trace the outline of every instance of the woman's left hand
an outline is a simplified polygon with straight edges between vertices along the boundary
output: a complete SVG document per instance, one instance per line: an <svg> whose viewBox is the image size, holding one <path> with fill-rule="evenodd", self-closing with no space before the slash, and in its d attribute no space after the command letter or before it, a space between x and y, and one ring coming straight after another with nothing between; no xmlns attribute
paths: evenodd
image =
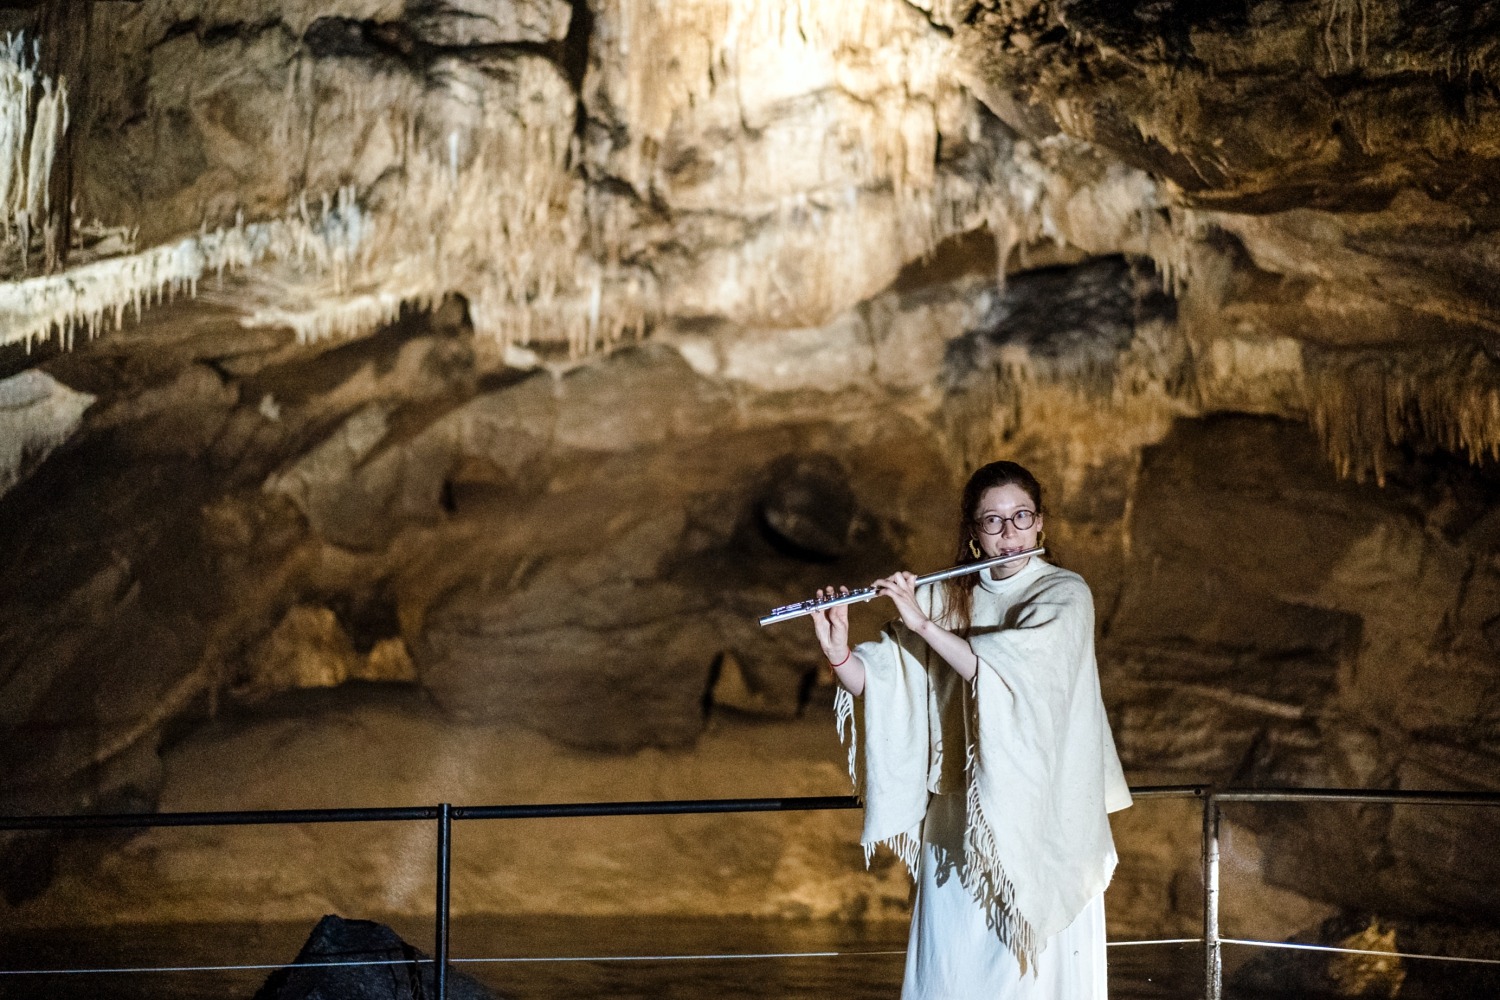
<svg viewBox="0 0 1500 1000"><path fill-rule="evenodd" d="M930 623L930 619L918 606L916 594L916 575L908 572L897 572L888 577L875 581L873 586L879 595L890 597L895 603L903 624L914 632L920 632Z"/></svg>

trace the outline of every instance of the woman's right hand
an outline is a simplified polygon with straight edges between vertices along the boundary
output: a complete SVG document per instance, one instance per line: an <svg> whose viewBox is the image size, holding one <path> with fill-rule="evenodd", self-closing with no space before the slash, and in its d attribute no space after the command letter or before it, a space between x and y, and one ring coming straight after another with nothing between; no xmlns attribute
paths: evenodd
<svg viewBox="0 0 1500 1000"><path fill-rule="evenodd" d="M838 683L852 694L858 696L863 692L865 681L864 664L852 651L848 644L848 604L812 611L811 615L819 643ZM830 586L817 591L817 599L848 595L848 587L834 588Z"/></svg>
<svg viewBox="0 0 1500 1000"><path fill-rule="evenodd" d="M831 665L845 660L849 652L848 641L848 616L849 606L845 604L821 610L816 610L811 613L816 634L824 655ZM820 600L848 594L848 587L834 588L830 587L816 591L816 598Z"/></svg>

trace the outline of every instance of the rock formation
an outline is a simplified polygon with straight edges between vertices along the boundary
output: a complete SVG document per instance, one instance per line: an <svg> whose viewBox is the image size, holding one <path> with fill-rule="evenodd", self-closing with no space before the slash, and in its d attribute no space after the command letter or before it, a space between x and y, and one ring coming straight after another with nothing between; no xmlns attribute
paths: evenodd
<svg viewBox="0 0 1500 1000"><path fill-rule="evenodd" d="M304 1000L332 996L354 996L385 1000L417 1000L434 994L434 968L432 958L402 939L394 930L377 923L326 915L317 923L293 964L271 974L252 1000ZM489 1000L495 995L469 976L455 970L449 970L448 994L463 1000ZM357 962L377 963L358 967ZM318 967L337 962L333 968Z"/></svg>
<svg viewBox="0 0 1500 1000"><path fill-rule="evenodd" d="M775 2L771 0L427 2L227 0L206 7L56 0L0 13L14 37L0 49L0 548L0 704L5 809L48 812L505 799L843 791L837 746L807 750L829 689L803 629L758 629L755 616L824 585L948 563L955 487L971 464L1004 454L1032 465L1050 489L1049 546L1095 587L1106 697L1134 780L1493 789L1500 750L1499 345L1494 283L1499 4L1433 5L1391 0L1125 5L1086 0ZM1431 843L1494 837L1488 813L1269 808L1231 813L1266 932L1286 936L1347 906L1414 918L1496 919L1493 862L1449 865ZM819 852L756 826L714 850L661 826L630 842L598 834L587 874L529 894L487 869L487 898L553 911L626 909L627 891L584 892L649 845L684 858L647 904L659 911L874 916L900 911L899 877L818 870ZM179 918L199 879L184 842L153 833L132 842L154 877L76 846L48 891L49 841L11 840L4 874L14 920L45 924L98 915ZM1191 929L1195 832L1191 813L1148 804L1122 819L1117 926L1140 934ZM422 908L423 888L340 867L341 889L298 875L253 902L202 904L227 920L364 887L394 912ZM339 721L366 738L380 781L298 782L315 749L356 753ZM475 857L560 861L498 831ZM835 855L845 819L805 819L808 842ZM736 872L709 897L702 878Z"/></svg>

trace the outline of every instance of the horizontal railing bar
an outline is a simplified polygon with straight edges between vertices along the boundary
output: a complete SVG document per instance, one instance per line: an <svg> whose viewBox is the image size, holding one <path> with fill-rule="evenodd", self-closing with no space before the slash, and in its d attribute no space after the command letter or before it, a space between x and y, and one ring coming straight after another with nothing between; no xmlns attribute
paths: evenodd
<svg viewBox="0 0 1500 1000"><path fill-rule="evenodd" d="M300 968L322 968L432 964L433 958L409 958L381 960L377 959L316 961L192 966L145 966L0 970L0 976L30 976L145 973L150 974L212 972L260 971Z"/></svg>
<svg viewBox="0 0 1500 1000"><path fill-rule="evenodd" d="M907 949L763 953L705 953L636 955L458 957L449 959L449 964L515 964L604 962L670 962L760 959L842 958L905 955ZM203 972L254 971L282 969L434 964L430 956L398 959L332 960L310 960L298 962L210 965L198 966L146 966L0 970L0 976L28 976L141 973L149 974ZM1200 943L1202 938L1176 938L1172 939L1112 941L1106 943L1108 947Z"/></svg>
<svg viewBox="0 0 1500 1000"><path fill-rule="evenodd" d="M110 828L305 824L433 820L439 815L437 806L412 807L183 812L0 817L0 830L83 829Z"/></svg>
<svg viewBox="0 0 1500 1000"><path fill-rule="evenodd" d="M1389 804L1460 806L1500 806L1500 793L1405 790L1343 789L1330 788L1318 789L1231 789L1211 793L1218 802L1337 802Z"/></svg>
<svg viewBox="0 0 1500 1000"><path fill-rule="evenodd" d="M452 811L454 820L469 819L477 820L596 817L642 815L705 814L752 812L818 811L859 808L861 803L854 796L815 796L782 798L634 801L454 807Z"/></svg>
<svg viewBox="0 0 1500 1000"><path fill-rule="evenodd" d="M427 821L437 818L439 806L402 807L21 816L0 816L0 831L371 822ZM811 796L752 799L713 799L463 806L452 807L452 819L482 820L805 811L853 809L861 805L854 796ZM1459 806L1500 806L1500 793L1351 789L1233 788L1215 790L1209 785L1161 785L1131 787L1131 794L1136 799L1213 796L1218 802L1335 802Z"/></svg>
<svg viewBox="0 0 1500 1000"><path fill-rule="evenodd" d="M906 949L872 951L830 952L740 953L649 955L623 955L465 958L450 958L450 964L504 964L618 962L671 962L787 959L860 957L905 955Z"/></svg>
<svg viewBox="0 0 1500 1000"><path fill-rule="evenodd" d="M1212 786L1206 785L1156 785L1152 786L1132 786L1129 792L1134 799L1146 798L1202 797L1211 791Z"/></svg>
<svg viewBox="0 0 1500 1000"><path fill-rule="evenodd" d="M452 818L474 820L596 817L635 815L704 814L750 812L815 811L859 808L862 804L855 796L816 796L752 799L669 800L488 806L454 806ZM1192 785L1167 786L1142 786L1131 790L1133 798L1203 796L1208 786Z"/></svg>
<svg viewBox="0 0 1500 1000"><path fill-rule="evenodd" d="M1386 958L1399 958L1481 965L1500 965L1500 959L1440 955L1350 948L1341 946L1321 945L1296 942L1274 942L1229 938L1220 938L1223 943L1244 946L1286 950L1295 950L1358 955Z"/></svg>

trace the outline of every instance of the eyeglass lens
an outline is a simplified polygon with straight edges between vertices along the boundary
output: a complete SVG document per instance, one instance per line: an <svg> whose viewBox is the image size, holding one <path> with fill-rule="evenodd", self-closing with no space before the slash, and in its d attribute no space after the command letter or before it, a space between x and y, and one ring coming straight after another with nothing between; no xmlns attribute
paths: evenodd
<svg viewBox="0 0 1500 1000"><path fill-rule="evenodd" d="M996 514L984 515L978 522L979 526L984 533L990 535L1000 534L1006 521L1010 521L1017 531L1024 531L1032 527L1035 522L1036 516L1035 512L1022 509L1009 518Z"/></svg>

